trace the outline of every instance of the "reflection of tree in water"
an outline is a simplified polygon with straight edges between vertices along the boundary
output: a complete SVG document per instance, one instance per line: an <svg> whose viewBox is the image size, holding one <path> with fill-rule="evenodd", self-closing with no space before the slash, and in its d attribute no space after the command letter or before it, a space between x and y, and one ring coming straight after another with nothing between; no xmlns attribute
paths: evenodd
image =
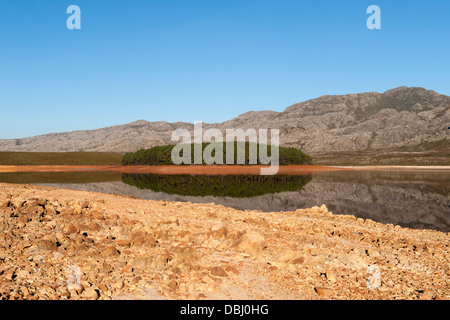
<svg viewBox="0 0 450 320"><path fill-rule="evenodd" d="M239 198L243 198L257 196L265 194L287 191L297 191L301 189L312 180L312 175L297 175L293 176L285 175L264 176L254 175L199 175L195 176L187 175L168 175L146 174L122 174L122 182L135 186L141 189L149 189L158 192L188 196L225 196Z"/></svg>

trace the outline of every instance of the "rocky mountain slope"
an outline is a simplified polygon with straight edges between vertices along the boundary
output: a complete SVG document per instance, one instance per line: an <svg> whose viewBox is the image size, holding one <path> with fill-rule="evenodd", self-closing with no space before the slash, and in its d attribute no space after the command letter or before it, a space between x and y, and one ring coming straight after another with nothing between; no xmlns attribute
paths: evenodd
<svg viewBox="0 0 450 320"><path fill-rule="evenodd" d="M268 128L280 130L280 145L298 147L308 153L324 153L328 152L393 150L400 151L450 151L450 97L423 88L413 87L401 87L381 93L374 92L333 96L324 96L290 106L282 112L268 111L250 111L224 123L204 124L203 129L217 128L223 131L229 129ZM119 125L95 130L55 133L20 139L0 140L0 151L66 151L131 152L144 148L171 143L170 138L173 131L178 128L193 129L193 124L180 122L176 123L139 121L123 125Z"/></svg>

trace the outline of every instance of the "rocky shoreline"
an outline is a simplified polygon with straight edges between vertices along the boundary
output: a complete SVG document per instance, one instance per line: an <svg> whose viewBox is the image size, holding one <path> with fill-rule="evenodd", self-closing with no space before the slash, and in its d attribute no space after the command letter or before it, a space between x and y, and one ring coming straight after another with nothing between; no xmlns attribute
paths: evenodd
<svg viewBox="0 0 450 320"><path fill-rule="evenodd" d="M324 205L292 212L265 212L233 209L218 205L144 200L131 197L26 185L0 184L0 299L248 299L252 300L269 299L450 299L449 234L432 230L416 230L343 215L333 215Z"/></svg>

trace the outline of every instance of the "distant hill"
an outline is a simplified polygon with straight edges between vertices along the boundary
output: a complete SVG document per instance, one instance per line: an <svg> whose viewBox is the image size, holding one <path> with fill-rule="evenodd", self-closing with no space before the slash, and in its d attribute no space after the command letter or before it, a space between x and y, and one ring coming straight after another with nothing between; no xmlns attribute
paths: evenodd
<svg viewBox="0 0 450 320"><path fill-rule="evenodd" d="M226 122L215 124L204 124L203 130L213 127L224 131L226 129L271 128L280 130L280 145L299 148L307 153L347 152L360 150L371 151L383 150L408 151L450 151L450 97L420 87L400 87L381 93L373 92L343 95L328 95L289 106L283 112L267 111L250 111ZM169 144L172 132L177 128L193 129L193 124L181 122L173 123L140 121L93 130L46 134L29 138L0 140L0 151L19 151L46 152L55 151L126 152L134 152L140 149Z"/></svg>

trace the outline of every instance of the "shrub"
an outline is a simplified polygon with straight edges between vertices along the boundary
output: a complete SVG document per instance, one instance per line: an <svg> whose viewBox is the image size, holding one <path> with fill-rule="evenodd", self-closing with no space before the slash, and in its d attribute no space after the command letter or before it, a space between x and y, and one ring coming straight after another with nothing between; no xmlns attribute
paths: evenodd
<svg viewBox="0 0 450 320"><path fill-rule="evenodd" d="M158 146L147 149L142 149L132 153L126 153L122 158L122 165L147 165L151 166L160 165L173 165L171 158L172 149L176 146L174 145L168 145L164 146ZM290 147L279 147L279 165L308 165L312 164L312 158L298 149ZM250 162L249 157L250 143L240 144L234 141L234 164L237 164L237 150L241 147L245 147L245 164L249 166ZM226 162L226 145L231 144L223 142L223 155L222 157L224 165ZM191 163L194 164L194 144L191 144ZM202 151L210 144L208 143L202 143ZM267 145L268 154L270 157L271 151L271 146ZM257 153L259 156L259 149L261 145L256 145ZM259 157L257 160L257 164L261 164Z"/></svg>

